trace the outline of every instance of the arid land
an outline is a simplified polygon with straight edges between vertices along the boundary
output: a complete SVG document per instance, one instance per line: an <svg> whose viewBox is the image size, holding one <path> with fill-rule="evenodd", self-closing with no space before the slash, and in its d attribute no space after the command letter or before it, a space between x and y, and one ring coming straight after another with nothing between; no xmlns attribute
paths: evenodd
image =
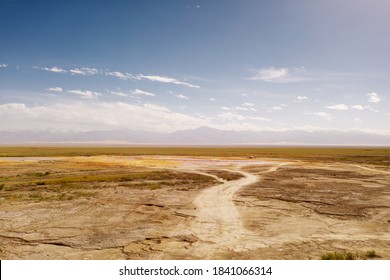
<svg viewBox="0 0 390 280"><path fill-rule="evenodd" d="M390 259L390 149L386 148L157 148L27 147L0 147L0 259L320 259L327 253L351 253L357 259L375 258Z"/></svg>

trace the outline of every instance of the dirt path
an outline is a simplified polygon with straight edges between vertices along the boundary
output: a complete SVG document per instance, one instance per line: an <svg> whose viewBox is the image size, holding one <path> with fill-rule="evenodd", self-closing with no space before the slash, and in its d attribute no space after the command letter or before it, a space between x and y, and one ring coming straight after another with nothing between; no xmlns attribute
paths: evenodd
<svg viewBox="0 0 390 280"><path fill-rule="evenodd" d="M206 258L212 258L215 253L219 250L235 249L233 247L238 244L246 232L243 226L240 215L238 213L232 200L234 194L242 187L253 183L257 181L257 177L247 172L240 171L244 178L234 181L229 181L219 185L206 189L196 198L194 202L197 208L197 217L191 227L194 233L199 239L199 246L195 246L193 254L197 257Z"/></svg>
<svg viewBox="0 0 390 280"><path fill-rule="evenodd" d="M196 236L197 240L191 247L189 255L196 259L218 259L220 254L225 254L230 251L235 252L245 250L247 246L247 240L253 234L244 227L241 217L234 204L233 195L243 187L254 183L260 179L260 178L250 173L231 168L225 170L242 174L244 178L233 181L225 181L221 184L205 189L193 200L196 207L196 219L187 225L178 225L177 230L184 234ZM282 163L271 167L267 172L273 172L286 163ZM196 173L201 173L207 175L207 173L194 171ZM208 174L209 175L214 177L214 175Z"/></svg>
<svg viewBox="0 0 390 280"><path fill-rule="evenodd" d="M371 168L360 165L351 165L365 170L381 173L388 174L390 174L390 172L388 171L387 171L376 169Z"/></svg>

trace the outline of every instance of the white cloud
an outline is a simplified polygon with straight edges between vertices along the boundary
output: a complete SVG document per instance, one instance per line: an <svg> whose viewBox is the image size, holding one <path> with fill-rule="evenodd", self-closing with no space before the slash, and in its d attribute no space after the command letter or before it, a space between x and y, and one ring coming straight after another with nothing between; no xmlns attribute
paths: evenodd
<svg viewBox="0 0 390 280"><path fill-rule="evenodd" d="M253 76L248 79L253 80L258 80L266 82L275 83L290 83L304 81L308 79L305 75L304 76L305 72L303 68L291 68L293 69L285 68L277 68L271 67L269 68L263 68L258 70L254 70L254 73L255 72Z"/></svg>
<svg viewBox="0 0 390 280"><path fill-rule="evenodd" d="M366 105L365 106L361 105L357 104L359 105L355 105L351 106L352 109L359 110L368 110L374 112L378 112L378 110L375 110L372 106Z"/></svg>
<svg viewBox="0 0 390 280"><path fill-rule="evenodd" d="M199 86L191 84L186 82L182 82L177 80L176 79L163 76L150 75L146 75L140 74L136 76L138 80L139 79L148 80L156 82L166 83L170 83L180 85L184 85L193 88L200 88Z"/></svg>
<svg viewBox="0 0 390 280"><path fill-rule="evenodd" d="M326 108L334 110L348 110L348 106L344 104L335 104L337 105L327 106L326 107Z"/></svg>
<svg viewBox="0 0 390 280"><path fill-rule="evenodd" d="M126 93L115 91L111 91L109 92L113 95L115 95L123 97L128 97L128 94Z"/></svg>
<svg viewBox="0 0 390 280"><path fill-rule="evenodd" d="M33 67L35 69L40 69L46 71L57 73L65 73L68 71L59 67L46 68L45 66L45 68Z"/></svg>
<svg viewBox="0 0 390 280"><path fill-rule="evenodd" d="M310 99L306 96L298 96L297 99L298 101L302 101Z"/></svg>
<svg viewBox="0 0 390 280"><path fill-rule="evenodd" d="M0 64L0 68L5 68L9 66L6 64Z"/></svg>
<svg viewBox="0 0 390 280"><path fill-rule="evenodd" d="M146 108L151 109L157 111L166 112L170 112L172 111L168 108L163 106L152 104L144 104L143 106Z"/></svg>
<svg viewBox="0 0 390 280"><path fill-rule="evenodd" d="M364 106L364 108L370 111L375 112L379 112L379 111L375 109L371 106Z"/></svg>
<svg viewBox="0 0 390 280"><path fill-rule="evenodd" d="M365 94L369 97L368 102L375 103L377 103L381 101L381 100L378 95L377 93L373 92L371 93Z"/></svg>
<svg viewBox="0 0 390 280"><path fill-rule="evenodd" d="M246 107L242 107L236 106L235 109L238 110L245 111L249 111L250 109Z"/></svg>
<svg viewBox="0 0 390 280"><path fill-rule="evenodd" d="M48 88L47 90L53 92L63 92L63 88L59 87L50 87L52 88Z"/></svg>
<svg viewBox="0 0 390 280"><path fill-rule="evenodd" d="M85 91L81 90L69 90L66 92L74 94L79 95L83 98L88 99L97 98L95 97L101 96L101 93L97 92L93 92L88 90Z"/></svg>
<svg viewBox="0 0 390 280"><path fill-rule="evenodd" d="M360 110L364 110L364 106L360 105L354 105L350 107L353 109Z"/></svg>
<svg viewBox="0 0 390 280"><path fill-rule="evenodd" d="M242 106L245 106L252 107L256 105L253 103L245 102L247 103L243 103Z"/></svg>
<svg viewBox="0 0 390 280"><path fill-rule="evenodd" d="M153 93L149 92L138 89L134 89L136 90L133 90L130 92L136 95L152 96L157 96Z"/></svg>
<svg viewBox="0 0 390 280"><path fill-rule="evenodd" d="M95 75L99 73L98 69L92 68L82 67L84 68L77 68L69 70L69 71L71 74L84 75L82 76L89 75Z"/></svg>
<svg viewBox="0 0 390 280"><path fill-rule="evenodd" d="M215 101L217 99L213 98L209 98L209 101Z"/></svg>
<svg viewBox="0 0 390 280"><path fill-rule="evenodd" d="M147 80L155 82L167 83L181 85L187 86L193 88L201 88L197 85L194 85L189 83L180 81L176 79L164 76L152 75L146 75L142 74L134 75L129 73L125 73L117 71L112 71L114 72L105 72L106 75L115 77L124 80L131 80L129 79L136 80Z"/></svg>
<svg viewBox="0 0 390 280"><path fill-rule="evenodd" d="M323 112L316 112L311 114L313 114L313 115L329 120L331 120L331 115L327 113Z"/></svg>
<svg viewBox="0 0 390 280"><path fill-rule="evenodd" d="M225 110L232 110L232 108L228 107L220 107L220 109Z"/></svg>
<svg viewBox="0 0 390 280"><path fill-rule="evenodd" d="M270 109L273 110L282 110L284 109L280 106L274 106Z"/></svg>
<svg viewBox="0 0 390 280"><path fill-rule="evenodd" d="M265 121L270 121L270 119L261 117L245 116L243 115L230 112L226 112L218 115L219 118L224 120L227 121L241 121L248 120Z"/></svg>
<svg viewBox="0 0 390 280"><path fill-rule="evenodd" d="M201 126L211 126L208 120L200 117L193 117L185 114L173 112L165 107L150 104L136 105L120 102L103 103L91 102L86 103L78 102L59 104L40 106L29 106L19 103L9 103L0 105L0 117L2 121L0 124L0 130L15 130L28 129L34 130L53 129L65 131L66 130L82 130L80 131L96 130L124 129L153 131L170 132L180 129L186 129L195 128Z"/></svg>
<svg viewBox="0 0 390 280"><path fill-rule="evenodd" d="M227 113L222 113L218 115L218 117L224 120L230 120L228 121L235 120L241 121L246 119L246 117L239 114L235 114L230 112L225 112Z"/></svg>
<svg viewBox="0 0 390 280"><path fill-rule="evenodd" d="M188 100L189 98L186 96L179 94L180 95L175 95L175 97L182 99Z"/></svg>
<svg viewBox="0 0 390 280"><path fill-rule="evenodd" d="M256 80L260 80L268 82L271 82L278 81L278 80L286 78L289 74L289 72L288 68L276 68L272 67L270 68L266 68L258 70L255 76L250 79Z"/></svg>
<svg viewBox="0 0 390 280"><path fill-rule="evenodd" d="M249 119L253 120L266 121L270 121L270 119L262 117L246 117Z"/></svg>
<svg viewBox="0 0 390 280"><path fill-rule="evenodd" d="M115 71L111 72L106 72L104 73L108 76L112 76L123 80L136 79L137 79L134 75L127 73L126 73Z"/></svg>

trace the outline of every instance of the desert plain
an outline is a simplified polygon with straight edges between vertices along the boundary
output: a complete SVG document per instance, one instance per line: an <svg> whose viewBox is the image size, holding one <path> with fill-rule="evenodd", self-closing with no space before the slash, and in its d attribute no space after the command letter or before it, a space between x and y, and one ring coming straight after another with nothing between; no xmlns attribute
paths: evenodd
<svg viewBox="0 0 390 280"><path fill-rule="evenodd" d="M0 147L0 259L258 259L323 259L336 256L357 259L390 259L390 148L384 148L189 148L185 148L29 147Z"/></svg>

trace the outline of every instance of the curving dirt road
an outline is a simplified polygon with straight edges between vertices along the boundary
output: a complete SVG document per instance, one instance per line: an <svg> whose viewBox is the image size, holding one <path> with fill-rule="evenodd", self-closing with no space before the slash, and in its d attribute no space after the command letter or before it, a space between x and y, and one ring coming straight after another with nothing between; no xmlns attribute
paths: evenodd
<svg viewBox="0 0 390 280"><path fill-rule="evenodd" d="M191 246L190 255L198 259L213 259L218 258L218 254L223 252L225 255L227 251L238 251L245 250L247 245L244 241L253 234L244 227L241 218L234 204L233 199L234 194L243 187L255 183L260 178L248 172L231 168L225 170L242 174L244 178L233 181L225 181L221 184L205 189L195 198L194 203L196 206L196 218L188 227L186 231L196 236L198 241ZM279 167L288 163L279 163L265 172L275 172Z"/></svg>
<svg viewBox="0 0 390 280"><path fill-rule="evenodd" d="M229 181L219 185L206 189L196 198L194 202L197 208L197 212L196 219L191 226L191 230L199 239L199 241L193 250L193 255L200 258L211 258L216 254L218 250L234 249L235 246L239 244L242 238L246 233L240 217L232 200L234 194L242 187L258 181L256 176L246 172L240 171L244 178L234 181Z"/></svg>

